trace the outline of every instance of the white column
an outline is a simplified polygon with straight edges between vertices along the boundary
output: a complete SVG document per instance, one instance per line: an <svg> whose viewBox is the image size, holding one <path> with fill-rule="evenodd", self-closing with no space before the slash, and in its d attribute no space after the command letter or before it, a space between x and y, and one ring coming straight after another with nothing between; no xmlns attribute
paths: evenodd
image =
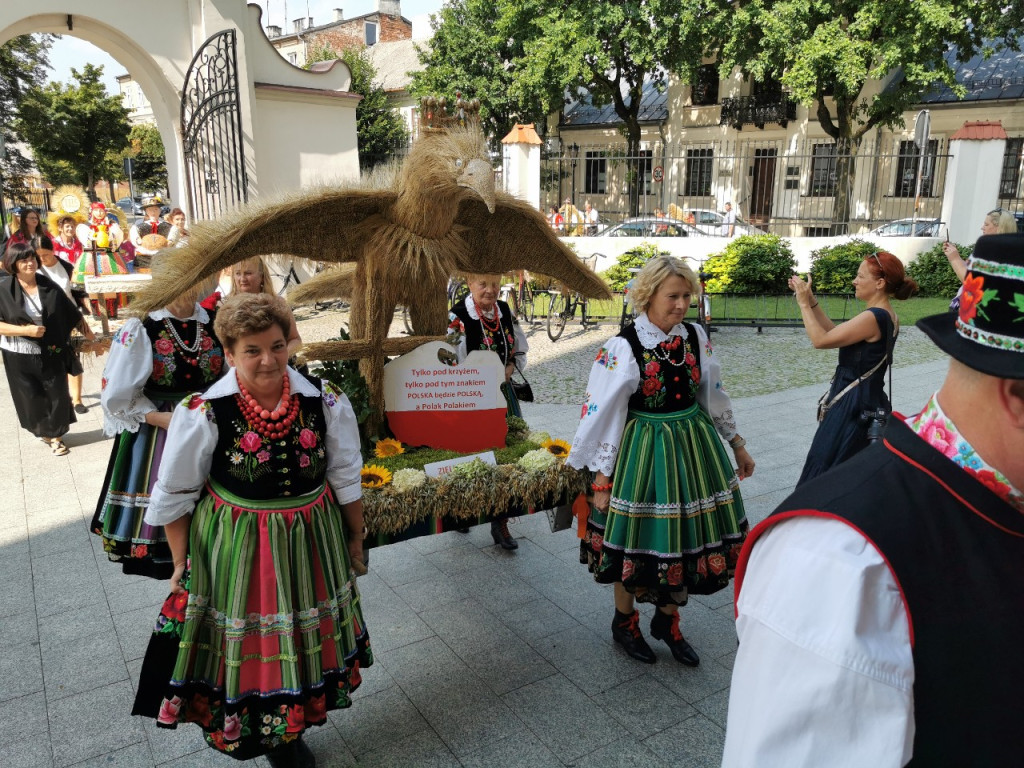
<svg viewBox="0 0 1024 768"><path fill-rule="evenodd" d="M987 213L997 207L1000 176L1006 143L1005 132L1001 131L1002 138L995 137L975 138L971 136L970 124L966 124L952 138L949 145L950 157L947 168L941 218L948 230L950 240L963 244L975 242L980 233L981 226Z"/></svg>

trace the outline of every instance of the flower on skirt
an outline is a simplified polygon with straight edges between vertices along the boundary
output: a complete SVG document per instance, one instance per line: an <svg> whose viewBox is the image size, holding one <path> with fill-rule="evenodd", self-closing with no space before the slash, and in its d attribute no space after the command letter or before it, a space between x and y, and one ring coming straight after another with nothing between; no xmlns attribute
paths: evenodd
<svg viewBox="0 0 1024 768"><path fill-rule="evenodd" d="M242 454L236 451L231 454L230 457L231 463L235 465L240 464L243 460Z"/></svg>
<svg viewBox="0 0 1024 768"><path fill-rule="evenodd" d="M726 565L727 565L725 557L719 553L715 553L708 556L708 565L711 571L716 575L722 574L726 569Z"/></svg>
<svg viewBox="0 0 1024 768"><path fill-rule="evenodd" d="M170 699L164 699L161 704L157 719L158 723L169 724L177 723L177 718L182 702L182 698L175 696Z"/></svg>

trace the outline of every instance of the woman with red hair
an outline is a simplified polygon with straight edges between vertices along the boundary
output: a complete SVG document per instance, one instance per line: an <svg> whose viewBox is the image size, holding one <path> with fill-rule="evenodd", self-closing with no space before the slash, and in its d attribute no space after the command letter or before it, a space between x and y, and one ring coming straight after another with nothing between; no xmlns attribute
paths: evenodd
<svg viewBox="0 0 1024 768"><path fill-rule="evenodd" d="M870 439L869 428L880 429L892 407L884 389L885 371L891 365L893 346L899 331L899 322L889 298L906 299L918 292L916 282L907 276L902 262L891 253L879 251L863 259L852 282L856 298L868 305L866 309L850 319L837 325L830 320L813 294L810 277L806 282L797 276L791 277L789 283L799 305L806 333L815 349L839 349L839 360L830 388L819 404L819 424L797 486L819 475L850 457L868 445Z"/></svg>

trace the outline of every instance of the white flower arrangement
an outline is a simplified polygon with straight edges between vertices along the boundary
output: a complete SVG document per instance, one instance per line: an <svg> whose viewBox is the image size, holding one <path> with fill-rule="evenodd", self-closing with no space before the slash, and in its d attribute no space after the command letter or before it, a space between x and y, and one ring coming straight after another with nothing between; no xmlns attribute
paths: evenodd
<svg viewBox="0 0 1024 768"><path fill-rule="evenodd" d="M530 431L527 437L527 440L534 443L541 444L551 439L550 434L546 431Z"/></svg>
<svg viewBox="0 0 1024 768"><path fill-rule="evenodd" d="M426 476L424 472L420 470L412 468L398 469L393 475L392 480L392 486L396 492L403 492L412 490L421 487L426 481Z"/></svg>
<svg viewBox="0 0 1024 768"><path fill-rule="evenodd" d="M546 470L555 464L557 460L555 456L545 449L541 448L526 453L517 461L518 465L524 469L531 471L541 471Z"/></svg>

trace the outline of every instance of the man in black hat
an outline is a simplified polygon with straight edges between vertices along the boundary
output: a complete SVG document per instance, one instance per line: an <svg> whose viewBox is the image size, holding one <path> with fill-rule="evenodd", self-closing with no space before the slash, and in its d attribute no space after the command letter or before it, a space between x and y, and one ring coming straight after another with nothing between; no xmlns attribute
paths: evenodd
<svg viewBox="0 0 1024 768"><path fill-rule="evenodd" d="M736 572L738 649L731 688L724 766L1020 766L1024 755L1024 234L981 236L969 262L959 312L923 318L917 325L952 358L946 380L920 413L906 418L893 412L883 440L802 487L750 533Z"/></svg>

